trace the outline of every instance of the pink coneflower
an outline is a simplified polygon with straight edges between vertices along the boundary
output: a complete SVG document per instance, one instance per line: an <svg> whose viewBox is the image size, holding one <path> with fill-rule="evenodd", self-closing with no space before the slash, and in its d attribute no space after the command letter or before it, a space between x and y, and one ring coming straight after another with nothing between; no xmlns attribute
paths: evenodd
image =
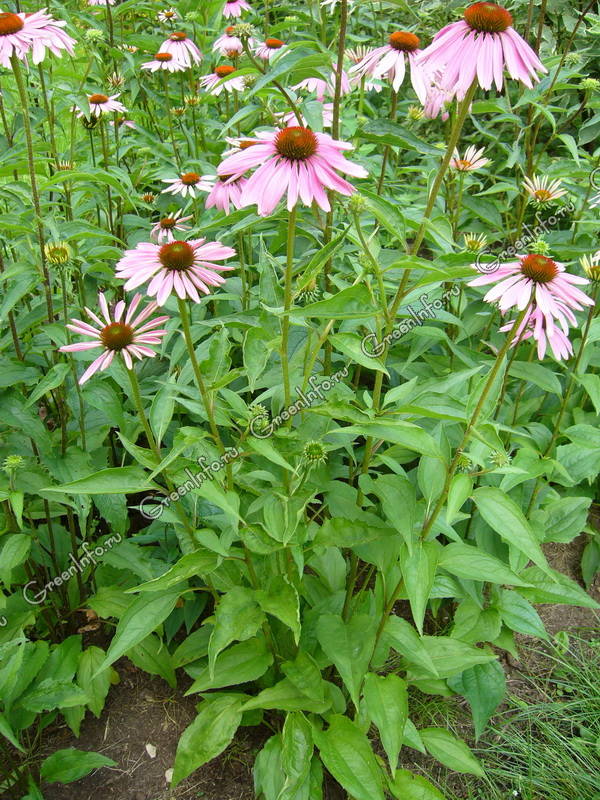
<svg viewBox="0 0 600 800"><path fill-rule="evenodd" d="M513 79L519 80L530 88L539 80L537 72L547 72L535 53L512 26L512 15L504 8L492 2L477 2L465 10L463 19L447 26L437 33L432 42L419 56L418 63L425 66L432 72L438 69L443 72L442 87L460 100L464 98L468 90L476 79L481 89L490 90L494 81L499 92L503 86L503 72L505 68Z"/></svg>
<svg viewBox="0 0 600 800"><path fill-rule="evenodd" d="M242 137L225 137L225 141L231 146L221 154L222 158L232 155L246 149L251 146L255 145L257 143L255 139L250 139Z"/></svg>
<svg viewBox="0 0 600 800"><path fill-rule="evenodd" d="M265 216L272 213L280 199L287 191L287 206L290 211L300 200L309 207L314 200L325 212L330 210L327 189L351 196L356 188L339 176L336 170L358 177L367 177L368 173L363 167L348 161L342 156L342 151L353 149L352 144L334 140L328 134L314 132L305 127L294 126L278 131L259 133L254 145L225 159L218 168L218 175L223 176L230 175L238 177L250 169L258 167L243 188L241 201L244 206L257 204L259 214Z"/></svg>
<svg viewBox="0 0 600 800"><path fill-rule="evenodd" d="M228 216L230 212L230 205L237 209L242 208L241 199L242 191L248 180L242 176L234 180L230 180L231 176L224 175L217 178L215 183L206 200L205 207L208 208L214 207L221 210Z"/></svg>
<svg viewBox="0 0 600 800"><path fill-rule="evenodd" d="M163 11L159 12L157 16L159 20L164 23L174 22L175 20L179 19L179 15L176 9L172 7L168 8Z"/></svg>
<svg viewBox="0 0 600 800"><path fill-rule="evenodd" d="M512 307L523 310L532 300L546 318L547 327L552 330L553 318L559 319L565 308L580 310L585 306L593 305L592 299L573 284L586 285L590 282L586 279L566 272L564 265L540 254L518 255L518 261L501 264L495 272L480 276L469 282L469 286L478 286L496 283L484 296L484 300L491 303L497 301L502 314Z"/></svg>
<svg viewBox="0 0 600 800"><path fill-rule="evenodd" d="M171 53L176 61L187 67L191 67L193 63L199 64L203 57L202 53L191 39L187 35L185 32L177 31L172 33L161 45L159 49L159 53Z"/></svg>
<svg viewBox="0 0 600 800"><path fill-rule="evenodd" d="M178 209L174 214L167 215L159 220L153 227L151 231L151 238L159 243L176 241L173 231L180 231L185 232L190 230L190 226L182 224L193 218L191 215L181 218L182 210Z"/></svg>
<svg viewBox="0 0 600 800"><path fill-rule="evenodd" d="M426 118L430 119L434 119L441 115L441 119L445 122L449 117L449 113L448 109L453 99L452 93L442 88L441 84L443 76L442 72L438 70L429 75L430 84L427 88L425 101L423 103L423 113Z"/></svg>
<svg viewBox="0 0 600 800"><path fill-rule="evenodd" d="M169 72L173 73L185 70L187 66L178 61L173 53L158 52L151 61L142 63L139 68L154 72L158 70L166 70Z"/></svg>
<svg viewBox="0 0 600 800"><path fill-rule="evenodd" d="M244 49L242 40L238 37L233 35L234 26L228 26L225 31L215 42L212 48L214 52L219 52L222 56L226 56L231 58L240 56ZM248 45L251 49L254 45L253 38L248 38Z"/></svg>
<svg viewBox="0 0 600 800"><path fill-rule="evenodd" d="M141 294L135 295L125 315L126 303L120 300L114 307L112 316L103 293L99 292L98 298L102 319L86 307L85 311L98 328L78 319L72 319L67 328L76 333L92 337L92 341L66 345L58 349L63 352L77 352L102 347L103 351L99 357L95 359L79 379L79 384L84 384L96 371L108 369L116 353L121 355L127 368L132 370L133 358L154 357L156 353L146 345L160 344L162 338L168 331L159 327L170 318L166 316L158 317L148 322L144 322L158 307L157 302L151 302L134 318L135 313L142 298Z"/></svg>
<svg viewBox="0 0 600 800"><path fill-rule="evenodd" d="M136 125L134 121L129 119L122 115L121 115L116 118L116 122L119 128L123 127L127 127L132 129L136 129ZM115 123L115 120L110 120L108 124L114 127Z"/></svg>
<svg viewBox="0 0 600 800"><path fill-rule="evenodd" d="M323 101L325 96L334 97L335 93L336 73L332 72L328 80L317 78L308 78L291 87L295 91L303 89L309 92L315 92L317 100ZM349 78L346 72L342 70L341 93L340 97L348 94L352 89Z"/></svg>
<svg viewBox="0 0 600 800"><path fill-rule="evenodd" d="M178 178L172 179L163 179L162 182L169 184L168 188L162 190L162 193L170 193L174 195L181 194L184 198L188 195L194 199L196 191L210 191L212 184L208 182L209 176L202 176L194 171L181 174Z"/></svg>
<svg viewBox="0 0 600 800"><path fill-rule="evenodd" d="M549 204L566 194L566 190L560 189L562 182L559 178L552 182L548 176L544 176L532 178L525 177L523 182L526 190L537 205L544 205Z"/></svg>
<svg viewBox="0 0 600 800"><path fill-rule="evenodd" d="M31 52L33 63L37 64L41 62L45 56L46 48L59 57L63 54L60 51L65 50L73 56L75 40L61 29L66 25L66 21L57 21L43 10L33 13L22 13L0 12L0 64L7 69L11 68L10 59L13 54L21 60L26 60L27 54Z"/></svg>
<svg viewBox="0 0 600 800"><path fill-rule="evenodd" d="M223 10L223 15L226 19L232 17L239 18L243 11L250 11L251 7L246 0L227 0Z"/></svg>
<svg viewBox="0 0 600 800"><path fill-rule="evenodd" d="M116 0L87 0L87 5L90 6L99 6L114 5L115 1Z"/></svg>
<svg viewBox="0 0 600 800"><path fill-rule="evenodd" d="M549 325L546 317L539 308L533 308L528 312L515 333L511 346L515 346L518 342L533 337L537 342L537 349L539 360L543 359L549 344L556 359L560 360L569 358L573 353L573 347L568 337L569 323L576 325L576 319L570 310L561 303L557 303L557 310L555 317L561 326ZM503 332L513 330L514 320L502 326L499 330Z"/></svg>
<svg viewBox="0 0 600 800"><path fill-rule="evenodd" d="M269 61L274 55L287 49L285 43L279 39L270 37L265 39L265 41L258 44L255 50L255 55L265 61Z"/></svg>
<svg viewBox="0 0 600 800"><path fill-rule="evenodd" d="M196 302L200 301L197 289L206 294L210 293L209 286L219 286L226 281L218 272L234 269L233 267L212 263L235 256L235 250L218 242L205 243L205 238L187 241L176 241L165 244L139 243L134 250L127 251L116 266L116 277L126 279L125 290L129 291L148 281L147 294L151 296L156 295L156 302L162 306L173 291L182 299L188 297Z"/></svg>
<svg viewBox="0 0 600 800"><path fill-rule="evenodd" d="M96 93L88 96L88 100L91 117L99 116L103 113L114 112L126 112L127 110L123 104L115 99L121 95L118 93L112 96L108 96L104 94Z"/></svg>
<svg viewBox="0 0 600 800"><path fill-rule="evenodd" d="M410 77L414 90L421 102L425 101L428 81L425 71L417 62L418 55L422 52L419 48L420 40L415 34L403 31L397 31L390 35L387 45L371 50L363 60L350 69L350 73L360 77L367 75L376 78L387 78L392 84L394 91L398 91L404 79L406 70L406 59L408 59L410 70Z"/></svg>
<svg viewBox="0 0 600 800"><path fill-rule="evenodd" d="M243 76L237 76L231 77L236 71L233 66L226 65L222 65L214 68L213 72L201 77L199 81L199 85L212 95L219 96L223 90L230 92L234 90L242 91L245 87ZM228 79L223 81L224 77Z"/></svg>
<svg viewBox="0 0 600 800"><path fill-rule="evenodd" d="M489 159L483 157L484 147L477 150L475 146L470 146L465 152L464 156L461 158L458 150L454 149L453 157L450 162L450 166L458 171L465 172L474 171L483 167L490 163Z"/></svg>

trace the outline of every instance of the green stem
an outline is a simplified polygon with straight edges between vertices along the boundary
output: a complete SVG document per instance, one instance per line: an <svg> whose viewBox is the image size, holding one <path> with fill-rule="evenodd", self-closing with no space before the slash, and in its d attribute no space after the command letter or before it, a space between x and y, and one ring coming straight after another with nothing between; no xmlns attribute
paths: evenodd
<svg viewBox="0 0 600 800"><path fill-rule="evenodd" d="M291 398L289 374L288 349L289 327L289 313L292 303L292 282L296 226L297 212L297 205L295 205L289 215L287 238L287 249L286 266L284 284L284 313L282 318L281 331L281 348L280 353L282 368L284 395L284 401L286 408L291 404Z"/></svg>
<svg viewBox="0 0 600 800"><path fill-rule="evenodd" d="M27 156L35 218L36 229L40 255L48 322L52 323L54 319L50 275L46 264L45 247L45 240L42 219L42 215L36 177L31 126L27 94L19 59L14 53L10 58L12 68L15 78L22 108L23 126L25 134Z"/></svg>

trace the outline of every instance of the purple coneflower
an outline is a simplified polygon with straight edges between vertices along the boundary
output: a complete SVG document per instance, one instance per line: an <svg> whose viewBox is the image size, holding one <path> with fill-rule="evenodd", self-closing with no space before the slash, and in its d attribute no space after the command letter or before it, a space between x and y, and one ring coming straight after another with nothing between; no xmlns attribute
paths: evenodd
<svg viewBox="0 0 600 800"><path fill-rule="evenodd" d="M404 79L406 71L406 59L409 63L411 82L416 93L421 102L425 101L428 82L425 70L418 63L420 38L413 33L404 31L396 31L389 36L388 44L371 50L361 61L350 69L350 73L359 77L367 75L376 78L387 78L392 84L394 91L398 91Z"/></svg>
<svg viewBox="0 0 600 800"><path fill-rule="evenodd" d="M161 192L163 193L170 193L174 195L180 194L184 197L189 196L193 198L196 196L196 191L210 191L212 184L207 182L210 176L203 176L192 171L181 174L178 178L172 179L164 179L161 181L170 185Z"/></svg>
<svg viewBox="0 0 600 800"><path fill-rule="evenodd" d="M265 41L258 44L255 49L255 55L265 61L269 61L277 53L287 49L285 43L279 39L270 37L265 39Z"/></svg>
<svg viewBox="0 0 600 800"><path fill-rule="evenodd" d="M489 159L483 157L484 152L484 148L477 149L475 146L469 146L465 152L464 156L461 158L458 150L454 150L453 157L450 163L450 167L462 172L474 171L483 167L490 163Z"/></svg>
<svg viewBox="0 0 600 800"><path fill-rule="evenodd" d="M99 116L103 113L116 112L126 112L127 110L123 104L116 99L121 95L119 93L109 96L100 93L96 93L88 96L88 100L91 117Z"/></svg>
<svg viewBox="0 0 600 800"><path fill-rule="evenodd" d="M157 354L146 345L160 344L162 338L168 331L159 327L170 318L166 316L158 317L148 322L144 322L158 307L156 302L151 302L135 318L134 315L142 298L142 294L136 294L125 314L126 305L124 301L117 302L111 315L105 296L101 291L97 297L103 319L86 307L85 311L98 328L78 319L72 319L67 328L76 333L93 338L92 341L66 345L58 349L63 352L75 352L94 349L101 347L103 351L86 370L79 380L79 384L84 384L96 371L108 369L116 353L121 355L128 369L132 369L134 358L152 357Z"/></svg>
<svg viewBox="0 0 600 800"><path fill-rule="evenodd" d="M205 207L208 208L214 207L221 210L228 216L230 212L230 205L237 209L242 208L241 199L242 191L248 180L242 176L234 180L230 180L231 176L226 175L218 177L206 200Z"/></svg>
<svg viewBox="0 0 600 800"><path fill-rule="evenodd" d="M208 93L218 97L224 90L230 92L234 90L242 91L245 88L244 77L232 75L237 70L232 66L226 65L222 65L214 68L213 72L201 77L199 83ZM229 79L224 81L224 78Z"/></svg>
<svg viewBox="0 0 600 800"><path fill-rule="evenodd" d="M46 48L59 57L63 55L61 51L66 50L70 55L74 55L75 40L62 30L67 22L56 20L43 9L33 13L22 13L0 12L0 64L7 69L11 68L10 57L15 54L23 62L31 52L33 64L39 64L45 56Z"/></svg>
<svg viewBox="0 0 600 800"><path fill-rule="evenodd" d="M152 60L141 64L139 68L155 72L158 70L166 70L172 73L183 71L188 67L176 59L173 53L167 52L160 52L155 54Z"/></svg>
<svg viewBox="0 0 600 800"><path fill-rule="evenodd" d="M225 159L218 167L218 175L223 176L232 175L235 179L250 169L257 168L244 187L241 200L244 206L257 204L259 215L266 216L273 211L283 195L287 192L287 207L290 211L300 199L308 207L314 202L325 211L331 210L326 190L332 190L349 196L356 191L354 186L339 176L336 170L361 178L368 174L364 168L345 159L341 152L353 149L350 143L334 140L328 134L314 132L305 127L291 126L282 130L260 133L250 147Z"/></svg>
<svg viewBox="0 0 600 800"><path fill-rule="evenodd" d="M187 35L185 32L177 31L172 33L161 45L159 49L159 53L171 53L177 61L186 67L191 67L193 63L199 64L203 57L202 53L191 39Z"/></svg>
<svg viewBox="0 0 600 800"><path fill-rule="evenodd" d="M240 17L243 11L247 11L251 10L251 7L246 0L227 0L223 10L223 17L228 18L234 17L236 18Z"/></svg>
<svg viewBox="0 0 600 800"><path fill-rule="evenodd" d="M160 243L175 241L175 237L172 231L179 231L186 232L190 230L190 226L183 224L192 218L192 215L181 218L182 210L178 209L174 214L170 214L160 219L153 227L151 231L151 238Z"/></svg>
<svg viewBox="0 0 600 800"><path fill-rule="evenodd" d="M234 269L233 267L214 263L234 256L236 251L217 242L208 242L202 238L188 241L177 240L161 245L150 243L140 243L132 250L127 250L116 266L116 277L126 279L125 291L132 290L149 281L146 292L150 296L156 296L156 302L162 306L174 291L181 300L188 297L196 302L200 301L198 290L205 294L210 294L209 286L220 286L226 281L218 272Z"/></svg>

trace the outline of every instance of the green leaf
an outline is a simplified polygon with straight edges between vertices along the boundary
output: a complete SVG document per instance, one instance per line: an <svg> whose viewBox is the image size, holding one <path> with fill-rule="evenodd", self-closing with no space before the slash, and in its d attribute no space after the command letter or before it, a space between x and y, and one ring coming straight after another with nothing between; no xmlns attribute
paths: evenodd
<svg viewBox="0 0 600 800"><path fill-rule="evenodd" d="M13 731L5 715L0 711L0 735L4 736L14 747L22 753L26 752L22 745L20 743L16 735Z"/></svg>
<svg viewBox="0 0 600 800"><path fill-rule="evenodd" d="M555 603L573 605L599 609L600 605L573 580L555 570L549 570L549 575L537 567L530 567L522 571L522 577L527 580L531 588L519 588L519 593L534 603Z"/></svg>
<svg viewBox="0 0 600 800"><path fill-rule="evenodd" d="M502 590L499 601L496 606L501 615L503 622L512 630L522 634L529 635L548 640L548 636L545 629L544 624L534 607L523 597L515 591L507 590Z"/></svg>
<svg viewBox="0 0 600 800"><path fill-rule="evenodd" d="M330 260L340 247L344 240L348 231L348 226L343 232L323 247L319 247L317 251L306 265L301 263L298 270L299 274L296 284L295 293L295 298L310 284L318 277L326 263Z"/></svg>
<svg viewBox="0 0 600 800"><path fill-rule="evenodd" d="M363 614L353 615L348 622L344 622L341 616L333 614L323 614L317 621L317 637L321 647L327 656L335 665L350 695L355 706L358 707L360 688L366 671L373 652L376 629L376 618Z"/></svg>
<svg viewBox="0 0 600 800"><path fill-rule="evenodd" d="M393 781L390 782L389 786L391 793L399 800L446 800L445 796L425 778L419 775L414 774L406 770L398 770Z"/></svg>
<svg viewBox="0 0 600 800"><path fill-rule="evenodd" d="M246 711L256 709L277 709L285 711L304 711L320 714L324 713L329 709L331 704L329 700L321 700L310 696L301 691L289 678L285 678L273 686L263 690L256 697L249 700L243 705L242 710Z"/></svg>
<svg viewBox="0 0 600 800"><path fill-rule="evenodd" d="M547 572L549 570L546 559L531 527L521 510L511 498L499 489L494 487L480 487L472 494L481 515L488 525L505 540L522 552L537 565Z"/></svg>
<svg viewBox="0 0 600 800"><path fill-rule="evenodd" d="M27 407L35 403L45 394L61 385L69 372L70 368L68 364L60 363L54 365L37 385L28 399L25 405Z"/></svg>
<svg viewBox="0 0 600 800"><path fill-rule="evenodd" d="M496 656L484 650L447 636L423 636L421 640L431 659L440 678L446 678L463 671L477 664L490 662L496 660Z"/></svg>
<svg viewBox="0 0 600 800"><path fill-rule="evenodd" d="M337 333L329 335L329 340L335 349L353 361L370 370L382 372L389 377L389 373L379 358L365 354L362 348L362 337L354 333Z"/></svg>
<svg viewBox="0 0 600 800"><path fill-rule="evenodd" d="M95 646L91 646L82 653L77 670L77 683L85 692L87 696L87 706L98 719L101 715L113 676L117 675L111 667L101 669L105 656L104 650Z"/></svg>
<svg viewBox="0 0 600 800"><path fill-rule="evenodd" d="M324 523L319 529L314 540L314 544L320 546L333 546L341 548L350 548L394 535L394 531L387 527L380 527L370 524L370 522L360 518L352 520L348 520L340 517L326 519Z"/></svg>
<svg viewBox="0 0 600 800"><path fill-rule="evenodd" d="M148 674L161 676L173 689L177 684L176 676L171 654L164 644L161 638L154 634L151 634L144 639L128 651L127 655L134 665Z"/></svg>
<svg viewBox="0 0 600 800"><path fill-rule="evenodd" d="M411 663L419 666L434 677L439 677L436 667L422 639L414 628L405 620L396 616L391 616L386 623L384 630L384 637L387 643Z"/></svg>
<svg viewBox="0 0 600 800"><path fill-rule="evenodd" d="M302 307L293 309L290 316L296 318L356 319L365 319L373 317L377 312L372 303L371 295L363 283L343 290L331 297Z"/></svg>
<svg viewBox="0 0 600 800"><path fill-rule="evenodd" d="M527 584L513 572L510 568L497 558L474 546L458 542L447 544L440 552L439 566L458 577L472 580L519 586L526 586Z"/></svg>
<svg viewBox="0 0 600 800"><path fill-rule="evenodd" d="M257 602L252 590L241 586L236 586L223 595L220 600L215 612L215 620L208 651L210 677L214 677L216 659L219 653L227 647L232 641L243 641L254 636L265 620L264 613Z"/></svg>
<svg viewBox="0 0 600 800"><path fill-rule="evenodd" d="M323 732L314 727L313 734L315 742L319 749L322 761L330 773L354 800L384 800L383 776L371 747L370 742L354 722L344 716L332 715L328 729Z"/></svg>
<svg viewBox="0 0 600 800"><path fill-rule="evenodd" d="M503 667L497 662L477 665L448 680L448 684L452 689L466 698L470 704L474 723L476 739L480 737L492 715L504 698L506 691L506 681Z"/></svg>
<svg viewBox="0 0 600 800"><path fill-rule="evenodd" d="M213 571L218 564L218 557L213 553L203 549L186 554L174 565L161 576L132 588L126 590L127 593L134 593L159 592L164 591L194 576L202 577Z"/></svg>
<svg viewBox="0 0 600 800"><path fill-rule="evenodd" d="M42 492L58 492L68 494L121 494L134 493L160 488L147 479L144 470L137 466L128 466L104 469L85 477L69 483L44 488Z"/></svg>
<svg viewBox="0 0 600 800"><path fill-rule="evenodd" d="M419 730L421 737L429 753L447 767L461 773L473 774L479 777L486 777L481 765L464 742L456 737L446 730L434 727Z"/></svg>
<svg viewBox="0 0 600 800"><path fill-rule="evenodd" d="M286 718L283 728L281 743L281 762L286 779L278 800L299 800L304 797L308 800L311 800L310 795L303 788L309 789L308 783L310 776L313 748L313 739L311 725L304 716L299 713L289 713Z"/></svg>
<svg viewBox="0 0 600 800"><path fill-rule="evenodd" d="M230 744L242 718L240 698L228 695L207 699L201 704L199 713L194 721L182 734L177 749L171 786L175 787L199 767L216 757Z"/></svg>
<svg viewBox="0 0 600 800"><path fill-rule="evenodd" d="M149 598L143 595L135 600L127 609L119 621L117 628L99 672L114 662L142 641L151 633L159 627L174 609L180 594L178 590L170 590Z"/></svg>
<svg viewBox="0 0 600 800"><path fill-rule="evenodd" d="M223 687L236 685L255 680L262 676L273 662L273 657L266 644L264 637L249 640L232 646L218 655L215 664L215 673L212 679L207 666L200 671L191 687L187 690L186 694L190 694Z"/></svg>
<svg viewBox="0 0 600 800"><path fill-rule="evenodd" d="M408 717L408 699L406 683L399 677L391 673L385 676L368 673L364 683L364 697L368 714L378 728L382 744L387 755L391 774L395 775L400 751L403 739L404 728Z"/></svg>
<svg viewBox="0 0 600 800"><path fill-rule="evenodd" d="M299 641L301 630L298 593L285 577L276 576L270 579L266 590L255 590L255 598L265 613L270 614L278 619L291 629L294 635L294 640L297 646Z"/></svg>
<svg viewBox="0 0 600 800"><path fill-rule="evenodd" d="M417 425L406 421L389 419L384 422L362 422L356 425L331 430L328 435L337 434L372 437L383 441L401 445L405 448L421 454L441 458L441 453L439 447L433 438L427 432Z"/></svg>
<svg viewBox="0 0 600 800"><path fill-rule="evenodd" d="M117 766L116 762L98 753L78 750L70 748L54 752L43 761L41 767L41 778L45 781L50 783L57 782L65 784L78 780L94 770L104 766Z"/></svg>
<svg viewBox="0 0 600 800"><path fill-rule="evenodd" d="M422 634L425 611L434 581L438 563L440 548L438 542L423 542L419 541L413 549L412 554L403 548L400 558L400 564L406 590L417 630Z"/></svg>

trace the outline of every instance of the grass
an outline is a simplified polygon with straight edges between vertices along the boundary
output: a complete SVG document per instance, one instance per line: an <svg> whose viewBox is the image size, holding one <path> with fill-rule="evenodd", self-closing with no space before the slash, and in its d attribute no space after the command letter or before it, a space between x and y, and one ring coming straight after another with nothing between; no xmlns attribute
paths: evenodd
<svg viewBox="0 0 600 800"><path fill-rule="evenodd" d="M449 800L507 800L514 798L521 800L600 800L600 642L573 636L560 639L543 651L531 649L525 653L525 662L534 661L537 669L541 666L543 672L529 677L525 675L518 694L512 694L473 749L484 765L487 777L484 781L472 779L467 776L447 776L438 772L430 776ZM431 701L438 706L436 722L465 737L464 706L439 699Z"/></svg>

